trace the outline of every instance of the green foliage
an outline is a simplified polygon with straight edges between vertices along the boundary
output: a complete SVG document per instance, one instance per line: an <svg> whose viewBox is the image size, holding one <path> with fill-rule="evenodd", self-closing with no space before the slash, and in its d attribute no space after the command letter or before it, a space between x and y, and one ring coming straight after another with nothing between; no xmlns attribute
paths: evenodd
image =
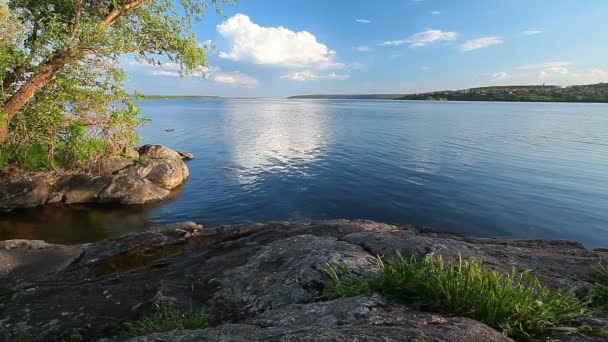
<svg viewBox="0 0 608 342"><path fill-rule="evenodd" d="M200 45L191 31L193 23L202 19L209 2L219 11L219 5L234 0L183 0L177 1L155 0L55 0L50 1L11 0L0 3L0 74L2 86L0 90L0 129L8 127L8 135L0 150L0 166L10 163L28 170L40 170L62 168L80 168L105 156L126 153L138 140L135 127L145 122L134 100L141 98L140 94L131 95L122 86L127 77L120 64L118 57L125 54L137 62L156 64L175 63L183 75L199 73L207 66L206 47ZM6 116L9 100L34 81L44 83L15 115ZM52 77L35 79L44 70L52 70Z"/></svg>
<svg viewBox="0 0 608 342"><path fill-rule="evenodd" d="M570 330L571 328L559 327L588 314L585 303L568 294L543 287L536 278L531 276L529 271L518 273L514 270L507 274L486 270L480 261L474 259L464 260L460 259L456 262L444 262L440 256L428 255L421 263L412 258L408 260L397 253L395 262L384 262L379 259L381 270L378 274L366 278L356 277L342 269L330 266L324 267L323 272L327 278L327 284L322 295L326 298L349 297L355 295L376 292L408 302L418 302L431 311L435 311L473 318L497 329L509 336L526 339L544 334L556 330Z"/></svg>
<svg viewBox="0 0 608 342"><path fill-rule="evenodd" d="M597 83L599 84L579 85L564 87L547 85L531 86L499 86L475 88L453 91L449 90L415 94L409 94L398 97L395 99L408 100L437 100L460 101L503 101L508 102L512 101L525 102L608 102L608 83Z"/></svg>
<svg viewBox="0 0 608 342"><path fill-rule="evenodd" d="M209 317L205 312L184 312L166 309L156 305L153 310L136 321L124 323L127 335L136 336L180 330L190 330L207 328Z"/></svg>
<svg viewBox="0 0 608 342"><path fill-rule="evenodd" d="M608 268L601 264L593 267L593 270L597 278L596 282L588 294L589 300L591 305L596 308L603 309L608 309Z"/></svg>

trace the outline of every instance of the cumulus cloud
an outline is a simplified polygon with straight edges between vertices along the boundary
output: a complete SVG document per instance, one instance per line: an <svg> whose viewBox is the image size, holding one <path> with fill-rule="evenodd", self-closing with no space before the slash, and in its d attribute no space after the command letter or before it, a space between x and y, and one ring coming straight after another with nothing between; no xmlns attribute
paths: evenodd
<svg viewBox="0 0 608 342"><path fill-rule="evenodd" d="M360 18L362 19L355 19L355 22L362 23L371 23L371 20L367 19L366 19Z"/></svg>
<svg viewBox="0 0 608 342"><path fill-rule="evenodd" d="M372 49L368 46L355 46L354 45L353 50L360 52L370 52Z"/></svg>
<svg viewBox="0 0 608 342"><path fill-rule="evenodd" d="M489 36L487 37L483 37L469 40L463 43L459 48L463 51L470 51L479 49L494 45L503 44L503 38L498 36Z"/></svg>
<svg viewBox="0 0 608 342"><path fill-rule="evenodd" d="M456 32L449 32L433 29L417 33L405 39L397 40L386 41L379 44L379 45L384 46L397 46L405 44L410 44L411 47L421 47L434 42L439 41L445 41L454 40L458 37Z"/></svg>
<svg viewBox="0 0 608 342"><path fill-rule="evenodd" d="M541 30L527 30L522 32L524 33L522 34L527 35L535 35L542 34L545 32Z"/></svg>
<svg viewBox="0 0 608 342"><path fill-rule="evenodd" d="M222 72L218 73L213 76L213 81L221 83L232 84L246 87L247 88L256 88L259 84L258 80L248 75L242 73L238 71L234 71L232 72L228 72L224 73Z"/></svg>
<svg viewBox="0 0 608 342"><path fill-rule="evenodd" d="M431 14L434 15L438 15L442 13L439 11L432 11Z"/></svg>
<svg viewBox="0 0 608 342"><path fill-rule="evenodd" d="M275 65L290 67L325 68L343 68L344 64L335 62L335 52L322 43L318 42L314 35L306 31L295 32L285 27L265 27L252 22L248 16L241 14L236 14L217 26L218 31L230 44L230 51L220 51L219 57L236 61L248 61L256 64Z"/></svg>
<svg viewBox="0 0 608 342"><path fill-rule="evenodd" d="M324 75L319 75L309 70L300 71L289 73L290 74L281 75L280 78L283 79L295 81L303 81L322 80L326 79L331 80L344 80L350 77L349 75L345 74L340 74L332 73Z"/></svg>

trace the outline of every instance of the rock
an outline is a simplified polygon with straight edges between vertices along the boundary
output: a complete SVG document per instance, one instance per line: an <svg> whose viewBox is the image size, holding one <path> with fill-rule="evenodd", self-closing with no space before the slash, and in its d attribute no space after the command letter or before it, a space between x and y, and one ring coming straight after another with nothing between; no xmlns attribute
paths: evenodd
<svg viewBox="0 0 608 342"><path fill-rule="evenodd" d="M183 151L177 151L179 155L180 155L183 160L191 160L195 159L195 155L189 152Z"/></svg>
<svg viewBox="0 0 608 342"><path fill-rule="evenodd" d="M53 192L53 187L56 179L53 175L44 173L26 173L19 175L0 179L0 208L4 208L8 209L15 208L26 208L38 206L47 203L48 198Z"/></svg>
<svg viewBox="0 0 608 342"><path fill-rule="evenodd" d="M323 279L320 271L322 267L335 261L340 263L355 274L364 274L378 270L376 259L359 247L348 244L331 237L318 237L311 235L299 235L270 243L249 258L246 264L225 271L220 277L213 279L213 283L219 285L221 289L215 296L219 298L230 298L238 293L242 311L249 315L254 315L265 311L271 308L277 308L294 303L305 303L314 301L319 294L323 284Z"/></svg>
<svg viewBox="0 0 608 342"><path fill-rule="evenodd" d="M535 267L534 273L544 284L569 290L568 286L580 287L589 286L593 280L591 266L608 256L607 252L587 250L572 242L473 238L426 232L368 221L333 220L309 222L275 222L206 228L192 222L156 227L144 232L134 233L104 241L81 245L82 252L75 250L70 258L58 259L33 277L17 279L14 293L0 296L0 340L46 340L85 341L118 336L117 326L136 319L156 305L181 310L204 309L211 314L214 327L202 330L152 335L135 339L135 341L323 341L327 340L350 341L509 341L498 332L481 323L464 318L421 312L418 306L410 306L377 295L319 302L324 279L319 269L323 266L338 260L355 274L377 271L376 254L391 255L396 248L406 255L423 255L432 252L452 258L461 253L465 256L481 258L492 268L510 270L511 265ZM49 253L58 247L40 242L13 241L0 245L0 250L28 254L25 264L44 265L45 254L30 258L38 253ZM593 317L579 323L600 327L607 325L608 316L596 313ZM576 336L591 341L601 341L601 336L583 332ZM553 341L575 341L567 336L551 336ZM229 322L224 316L226 307L230 308ZM0 283L9 278L0 274Z"/></svg>
<svg viewBox="0 0 608 342"><path fill-rule="evenodd" d="M67 204L92 203L96 202L100 193L112 182L113 178L112 176L106 176L96 177L85 174L77 174L68 176L63 180L57 190L58 192L63 194L63 202Z"/></svg>
<svg viewBox="0 0 608 342"><path fill-rule="evenodd" d="M42 241L36 240L8 240L6 241L0 241L0 278L10 279L15 282L33 281L54 272L58 272L66 268L82 254L82 247L78 245L74 246L68 246L48 244Z"/></svg>
<svg viewBox="0 0 608 342"><path fill-rule="evenodd" d="M397 231L387 232L359 232L345 236L344 240L350 243L360 245L372 254L379 255L390 259L394 256L395 250L399 250L406 258L413 255L420 261L427 254L441 255L445 258L454 259L460 254L465 258L475 257L483 261L486 267L503 272L510 272L514 267L521 271L529 269L547 286L554 288L567 288L581 292L590 287L595 278L591 267L600 263L602 258L606 258L608 253L587 250L579 243L568 241L519 240L495 238L486 238L464 237L446 234L439 235L422 233L414 235L409 232Z"/></svg>
<svg viewBox="0 0 608 342"><path fill-rule="evenodd" d="M134 164L139 157L138 153L134 158L132 157L128 157L112 156L105 158L94 164L89 167L90 172L95 175L109 175L122 169L126 167Z"/></svg>
<svg viewBox="0 0 608 342"><path fill-rule="evenodd" d="M149 145L144 145L138 148L137 150L141 158L158 159L182 159L179 153L173 150L168 148L161 145L151 145L147 144Z"/></svg>
<svg viewBox="0 0 608 342"><path fill-rule="evenodd" d="M149 180L145 178L137 177L126 175L120 175L112 178L110 184L99 193L97 197L97 202L102 203L138 204L142 204L159 201L169 195L169 190L159 187Z"/></svg>
<svg viewBox="0 0 608 342"><path fill-rule="evenodd" d="M160 145L145 145L140 148L143 158L137 161L130 157L109 157L90 167L87 173L22 173L16 170L10 170L0 175L0 209L14 209L62 202L66 204L105 203L140 204L162 200L171 194L169 190L174 189L184 183L189 176L189 171L181 156L175 151ZM132 151L138 157L138 151Z"/></svg>
<svg viewBox="0 0 608 342"><path fill-rule="evenodd" d="M465 342L506 342L511 340L490 327L470 319L417 312L399 304L389 304L382 296L374 295L373 296L349 298L317 303L295 304L278 309L268 311L249 320L242 324L228 324L202 330L149 335L132 339L131 342L162 341L285 341L436 341Z"/></svg>
<svg viewBox="0 0 608 342"><path fill-rule="evenodd" d="M189 176L189 171L185 163L180 159L173 159L169 160L152 160L139 164L137 172L140 176L149 180L158 186L170 190L176 188L184 182Z"/></svg>

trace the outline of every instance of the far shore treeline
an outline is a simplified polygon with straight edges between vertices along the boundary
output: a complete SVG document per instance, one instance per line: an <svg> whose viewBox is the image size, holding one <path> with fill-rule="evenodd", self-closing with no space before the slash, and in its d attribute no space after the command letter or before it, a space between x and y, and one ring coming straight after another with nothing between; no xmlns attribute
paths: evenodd
<svg viewBox="0 0 608 342"><path fill-rule="evenodd" d="M363 99L408 100L449 101L493 101L516 102L587 102L608 103L608 83L600 83L596 84L567 86L565 87L553 85L522 85L481 87L458 90L447 90L431 92L410 94L346 94L334 95L330 94L324 95L303 95L288 97L292 99Z"/></svg>

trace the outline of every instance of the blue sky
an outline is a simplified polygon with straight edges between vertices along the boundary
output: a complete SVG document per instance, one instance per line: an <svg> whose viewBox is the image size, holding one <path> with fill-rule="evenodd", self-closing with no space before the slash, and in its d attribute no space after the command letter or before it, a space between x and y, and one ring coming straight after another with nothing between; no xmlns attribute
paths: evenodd
<svg viewBox="0 0 608 342"><path fill-rule="evenodd" d="M396 0L376 2L372 1L312 0L242 0L235 5L224 5L222 17L209 12L202 22L195 24L195 33L202 44L212 42L216 50L209 53L209 66L203 69L208 77L195 76L179 78L174 65L168 63L155 67L133 63L125 63L130 77L128 88L149 94L202 95L273 97L317 93L405 93L489 85L526 84L558 84L563 85L608 82L608 19L608 0L573 1L567 0Z"/></svg>

